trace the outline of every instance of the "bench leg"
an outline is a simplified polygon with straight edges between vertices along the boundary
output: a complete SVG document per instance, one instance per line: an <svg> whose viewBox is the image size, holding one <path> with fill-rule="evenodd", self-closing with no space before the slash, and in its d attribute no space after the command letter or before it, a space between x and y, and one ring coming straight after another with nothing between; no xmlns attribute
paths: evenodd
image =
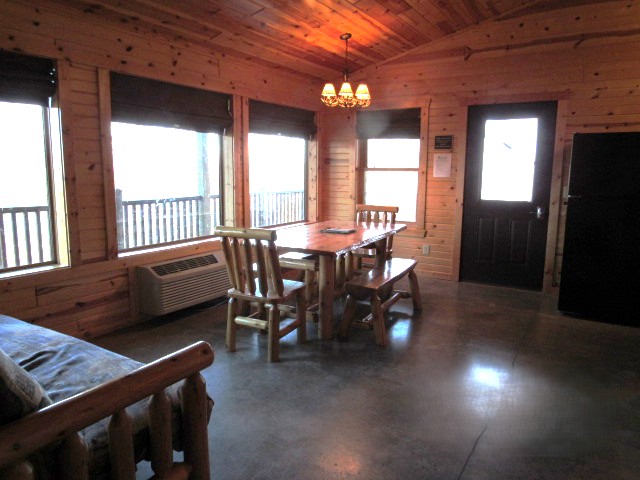
<svg viewBox="0 0 640 480"><path fill-rule="evenodd" d="M387 346L386 330L384 320L384 315L381 301L376 292L371 296L371 310L373 318L373 323L374 333L377 345L382 346Z"/></svg>
<svg viewBox="0 0 640 480"><path fill-rule="evenodd" d="M348 338L348 334L350 326L352 322L356 307L356 299L352 295L348 295L346 301L344 309L343 316L339 329L339 338L344 340Z"/></svg>
<svg viewBox="0 0 640 480"><path fill-rule="evenodd" d="M226 344L228 352L236 352L236 337L237 325L235 321L237 305L238 301L234 298L230 298L228 301L227 319L226 340Z"/></svg>
<svg viewBox="0 0 640 480"><path fill-rule="evenodd" d="M417 277L413 269L408 274L410 286L410 291L412 299L414 311L422 311L422 304L421 299Z"/></svg>

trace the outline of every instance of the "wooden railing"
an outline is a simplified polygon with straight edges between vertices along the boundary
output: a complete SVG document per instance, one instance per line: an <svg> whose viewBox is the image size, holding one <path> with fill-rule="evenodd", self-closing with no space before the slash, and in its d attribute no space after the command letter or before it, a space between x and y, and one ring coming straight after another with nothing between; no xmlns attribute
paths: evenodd
<svg viewBox="0 0 640 480"><path fill-rule="evenodd" d="M221 224L221 195L210 195L206 204L201 196L196 196L162 199L123 201L121 191L116 189L116 203L118 240L119 252L149 246L211 235L214 227ZM0 270L11 268L50 263L54 261L55 250L51 233L51 214L48 206L0 208ZM302 221L306 218L304 191L255 192L250 196L251 214L251 226L255 227L276 225Z"/></svg>
<svg viewBox="0 0 640 480"><path fill-rule="evenodd" d="M51 233L51 214L48 206L33 206L31 207L16 207L0 208L0 270L18 267L51 263L54 259L53 237Z"/></svg>
<svg viewBox="0 0 640 480"><path fill-rule="evenodd" d="M305 200L304 191L298 191L264 192L256 193L252 193L250 198L251 206L251 226L256 227L269 226L296 222L305 220L306 216L305 211Z"/></svg>
<svg viewBox="0 0 640 480"><path fill-rule="evenodd" d="M208 235L212 232L212 228L220 223L220 195L210 195L208 204L204 204L202 196L181 197L177 198L123 201L121 191L116 190L119 251L123 251L156 244L173 242Z"/></svg>

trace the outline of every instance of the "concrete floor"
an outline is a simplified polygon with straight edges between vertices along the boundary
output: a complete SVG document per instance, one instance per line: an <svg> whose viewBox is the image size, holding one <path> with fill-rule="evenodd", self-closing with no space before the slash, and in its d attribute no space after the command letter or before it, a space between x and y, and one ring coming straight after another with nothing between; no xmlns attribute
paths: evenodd
<svg viewBox="0 0 640 480"><path fill-rule="evenodd" d="M216 401L209 427L212 479L479 479L640 479L640 329L575 319L555 313L555 298L532 292L420 278L423 314L412 318L410 300L402 300L390 309L390 345L385 349L375 346L372 331L353 331L349 342L319 341L313 324L309 324L309 342L299 347L293 333L283 340L280 364L266 363L266 337L248 328L239 332L237 353L227 353L224 343L226 305L193 309L164 317L95 341L100 345L146 363L200 339L210 342L215 352L215 363L204 372L209 394ZM149 475L148 465L142 464L139 477Z"/></svg>

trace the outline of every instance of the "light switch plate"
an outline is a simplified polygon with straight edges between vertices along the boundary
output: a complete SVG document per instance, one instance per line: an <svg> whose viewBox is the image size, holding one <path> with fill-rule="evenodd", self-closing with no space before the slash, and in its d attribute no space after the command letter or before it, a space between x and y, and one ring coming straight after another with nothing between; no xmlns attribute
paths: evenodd
<svg viewBox="0 0 640 480"><path fill-rule="evenodd" d="M422 251L423 255L429 255L430 253L430 245L426 244L425 243L422 247Z"/></svg>

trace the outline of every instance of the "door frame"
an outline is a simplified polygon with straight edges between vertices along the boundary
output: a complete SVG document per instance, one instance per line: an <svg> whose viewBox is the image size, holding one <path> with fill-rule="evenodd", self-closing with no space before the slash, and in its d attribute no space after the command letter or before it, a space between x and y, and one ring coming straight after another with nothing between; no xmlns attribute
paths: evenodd
<svg viewBox="0 0 640 480"><path fill-rule="evenodd" d="M467 141L468 113L468 107L474 105L499 104L550 101L557 101L556 129L554 142L548 217L548 226L546 243L542 293L558 293L558 286L554 279L561 203L562 199L562 185L566 122L569 93L565 92L553 93L521 95L481 97L469 99L463 99L460 103L460 123L458 131L461 137L457 143L460 147L457 156L456 191L456 204L454 220L454 240L453 253L452 280L460 281L461 252L462 240L462 228Z"/></svg>

